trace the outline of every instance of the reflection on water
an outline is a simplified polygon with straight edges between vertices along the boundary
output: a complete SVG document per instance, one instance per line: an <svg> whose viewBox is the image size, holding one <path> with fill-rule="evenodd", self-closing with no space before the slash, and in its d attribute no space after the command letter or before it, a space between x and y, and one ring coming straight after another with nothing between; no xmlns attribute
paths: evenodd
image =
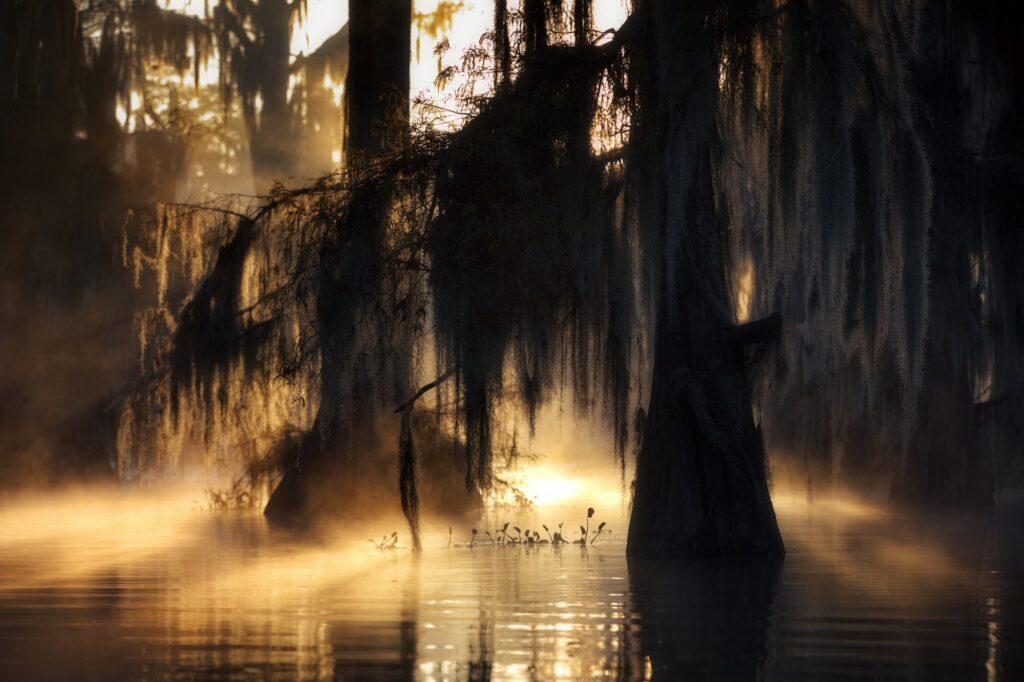
<svg viewBox="0 0 1024 682"><path fill-rule="evenodd" d="M707 679L711 680L758 679L766 657L772 601L777 588L782 562L767 561L721 564L646 560L632 560L629 567L632 602L642 624L638 638L647 664L654 676L660 679Z"/></svg>
<svg viewBox="0 0 1024 682"><path fill-rule="evenodd" d="M620 534L595 547L446 548L447 530L429 537L423 554L375 551L360 534L327 542L298 540L270 532L258 516L214 515L194 510L188 498L114 495L107 492L0 506L0 679L492 679L819 679L830 678L990 680L1024 680L1024 536L1016 507L982 518L933 517L911 520L851 503L778 506L789 553L784 563L707 564L626 561ZM565 509L544 511L539 516L570 522L582 514ZM626 528L620 518L608 525Z"/></svg>

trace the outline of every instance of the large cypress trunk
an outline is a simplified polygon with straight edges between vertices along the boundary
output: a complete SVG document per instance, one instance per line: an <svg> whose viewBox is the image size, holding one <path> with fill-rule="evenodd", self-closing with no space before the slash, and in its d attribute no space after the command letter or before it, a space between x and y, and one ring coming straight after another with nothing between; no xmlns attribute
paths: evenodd
<svg viewBox="0 0 1024 682"><path fill-rule="evenodd" d="M974 402L976 376L980 373L986 342L982 320L984 307L981 281L986 237L987 210L984 183L977 157L988 150L977 147L988 134L987 123L974 114L972 102L984 95L992 96L983 81L970 74L965 65L980 58L974 40L989 42L993 23L1003 21L997 14L955 3L948 8L937 4L924 14L929 37L913 70L918 97L920 123L932 165L935 201L929 253L930 304L920 410L900 469L895 477L890 495L895 502L915 504L990 505L995 501L991 457L984 447Z"/></svg>
<svg viewBox="0 0 1024 682"><path fill-rule="evenodd" d="M765 453L761 431L753 419L749 385L742 350L731 340L728 328L714 320L706 306L697 305L691 313L670 315L670 320L658 323L652 385L643 443L638 459L633 505L628 538L628 552L635 556L700 556L782 555L784 548L768 490Z"/></svg>
<svg viewBox="0 0 1024 682"><path fill-rule="evenodd" d="M713 182L717 64L710 3L677 3L671 0L651 0L643 4L646 35L633 58L640 98L634 158L641 229L662 247L662 286L657 312L652 388L644 437L638 460L627 550L633 556L669 555L689 556L781 555L784 549L769 494L763 437L753 418L744 336L735 326L728 285L724 231L716 207Z"/></svg>

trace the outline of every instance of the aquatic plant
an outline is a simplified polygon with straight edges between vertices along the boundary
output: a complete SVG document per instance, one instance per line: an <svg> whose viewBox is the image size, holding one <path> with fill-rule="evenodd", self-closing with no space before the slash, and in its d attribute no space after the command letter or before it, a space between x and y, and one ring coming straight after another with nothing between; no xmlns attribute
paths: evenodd
<svg viewBox="0 0 1024 682"><path fill-rule="evenodd" d="M540 525L548 535L547 539L543 538L539 531L512 525L512 522L506 522L492 534L489 530L484 531L491 545L495 547L546 545L558 546L565 544L577 544L582 545L593 544L603 533L611 533L606 528L606 522L601 522L593 534L589 533L589 519L594 517L595 511L592 507L587 509L587 526L580 525L580 537L572 541L565 539L562 530L564 524L560 522L557 526L558 530L552 533L546 523ZM472 529L469 547L473 547L478 533L477 529ZM509 529L515 531L515 535L509 534ZM451 526L448 539L450 546Z"/></svg>
<svg viewBox="0 0 1024 682"><path fill-rule="evenodd" d="M253 493L251 486L242 478L237 479L227 488L218 488L208 487L203 489L207 502L208 508L214 510L245 510L253 508L258 503L258 499Z"/></svg>
<svg viewBox="0 0 1024 682"><path fill-rule="evenodd" d="M379 542L372 539L366 540L375 546L379 550L392 550L397 548L398 538L397 530L389 536L385 534Z"/></svg>

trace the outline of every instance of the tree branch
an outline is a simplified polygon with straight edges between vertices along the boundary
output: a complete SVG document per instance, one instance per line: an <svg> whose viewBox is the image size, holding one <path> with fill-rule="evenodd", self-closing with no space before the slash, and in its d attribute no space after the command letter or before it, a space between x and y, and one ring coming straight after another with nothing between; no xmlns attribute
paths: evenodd
<svg viewBox="0 0 1024 682"><path fill-rule="evenodd" d="M421 387L410 399L396 407L393 413L397 414L403 412L411 411L415 403L422 395L435 388L452 376L457 370L457 366L453 366L440 376L433 381Z"/></svg>
<svg viewBox="0 0 1024 682"><path fill-rule="evenodd" d="M1024 400L1024 393L1017 392L1019 393L1004 393L991 399L974 403L974 408L980 410L993 407L1003 403Z"/></svg>
<svg viewBox="0 0 1024 682"><path fill-rule="evenodd" d="M742 324L733 326L730 331L730 335L734 343L742 347L770 341L778 337L782 330L782 315L778 311L767 317Z"/></svg>

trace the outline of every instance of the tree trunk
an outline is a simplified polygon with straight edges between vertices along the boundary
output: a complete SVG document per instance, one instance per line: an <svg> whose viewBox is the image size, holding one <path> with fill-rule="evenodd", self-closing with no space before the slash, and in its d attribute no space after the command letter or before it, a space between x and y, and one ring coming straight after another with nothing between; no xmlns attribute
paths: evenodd
<svg viewBox="0 0 1024 682"><path fill-rule="evenodd" d="M894 481L891 497L895 502L909 504L947 504L959 506L991 506L994 501L992 467L989 455L981 445L979 421L976 417L967 366L957 362L938 346L942 344L930 338L927 342L925 376L917 425L906 452L904 464Z"/></svg>
<svg viewBox="0 0 1024 682"><path fill-rule="evenodd" d="M982 445L980 427L973 401L972 360L984 342L982 328L974 317L976 306L971 299L970 265L968 255L970 209L964 210L963 189L953 179L950 156L933 147L936 172L936 206L930 258L931 304L919 414L900 469L894 479L890 496L893 502L911 504L938 504L990 506L994 502L991 458Z"/></svg>
<svg viewBox="0 0 1024 682"><path fill-rule="evenodd" d="M1019 266L1024 262L1024 90L1020 86L1020 74L1024 74L1024 50L1020 49L1019 21L1007 21L1002 7L987 5L990 33L984 43L993 46L993 52L1005 67L999 70L1004 101L1001 115L994 125L989 141L991 153L983 164L983 174L987 209L990 307L989 327L993 344L991 400L1000 402L981 407L980 414L997 476L1003 485L1020 484L1024 479L1024 369L1024 281Z"/></svg>
<svg viewBox="0 0 1024 682"><path fill-rule="evenodd" d="M916 504L990 505L994 502L991 457L982 445L979 422L974 405L974 375L980 368L986 344L979 280L985 240L986 207L977 159L985 151L974 138L988 135L987 123L978 120L971 102L989 94L963 66L978 58L972 43L988 33L992 21L1000 22L999 14L955 2L951 7L933 6L925 17L934 40L928 43L914 70L922 128L932 166L935 202L933 212L929 254L930 306L920 409L901 467L893 481L890 497L897 502Z"/></svg>
<svg viewBox="0 0 1024 682"><path fill-rule="evenodd" d="M716 48L708 18L713 8L667 0L651 0L642 4L647 35L633 57L640 98L635 155L641 231L656 238L646 247L660 253L663 285L657 312L652 386L644 438L638 458L627 551L632 556L670 555L689 556L782 555L784 549L769 494L762 430L754 423L744 345L734 332L732 305L727 286L724 236L716 209L712 173L717 87Z"/></svg>
<svg viewBox="0 0 1024 682"><path fill-rule="evenodd" d="M292 136L290 108L288 98L290 43L291 7L288 0L261 0L257 9L258 37L259 44L254 56L256 63L253 71L259 79L262 102L258 125L251 138L253 172L259 187L269 188L274 181L283 181L292 174L294 159L293 150L298 146Z"/></svg>
<svg viewBox="0 0 1024 682"><path fill-rule="evenodd" d="M700 556L781 555L784 549L768 490L765 453L761 430L754 422L743 349L732 344L727 327L719 322L700 294L692 294L700 286L694 277L686 277L677 290L680 311L674 315L663 302L655 338L656 345L651 394L642 446L638 458L633 505L628 538L628 552L635 556Z"/></svg>
<svg viewBox="0 0 1024 682"><path fill-rule="evenodd" d="M346 79L346 125L345 154L359 153L372 156L388 148L388 132L403 136L407 130L409 91L409 68L411 57L411 0L349 0L349 67Z"/></svg>
<svg viewBox="0 0 1024 682"><path fill-rule="evenodd" d="M304 438L285 469L285 475L268 502L264 513L274 521L305 525L322 516L350 513L361 505L360 496L373 508L372 502L394 480L387 462L382 460L373 360L359 350L355 302L381 295L378 289L381 222L391 199L371 189L351 198L351 212L340 234L328 235L321 248L317 313L321 359L320 404L313 429ZM359 173L359 164L389 148L391 135L406 132L411 50L411 0L349 0L349 68L346 83L346 114L345 161L352 172ZM396 391L403 399L409 395L408 385Z"/></svg>

